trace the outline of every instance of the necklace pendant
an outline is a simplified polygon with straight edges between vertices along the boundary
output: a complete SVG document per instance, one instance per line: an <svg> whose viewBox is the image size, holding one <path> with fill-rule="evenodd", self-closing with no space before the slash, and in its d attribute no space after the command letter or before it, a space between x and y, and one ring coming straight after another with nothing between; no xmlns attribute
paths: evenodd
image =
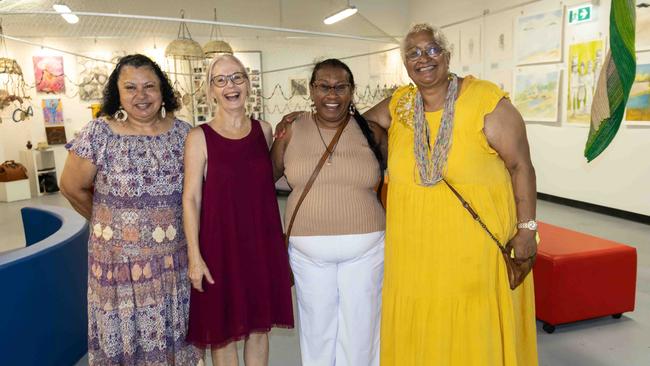
<svg viewBox="0 0 650 366"><path fill-rule="evenodd" d="M327 160L327 164L328 166L332 165L332 155L330 155Z"/></svg>

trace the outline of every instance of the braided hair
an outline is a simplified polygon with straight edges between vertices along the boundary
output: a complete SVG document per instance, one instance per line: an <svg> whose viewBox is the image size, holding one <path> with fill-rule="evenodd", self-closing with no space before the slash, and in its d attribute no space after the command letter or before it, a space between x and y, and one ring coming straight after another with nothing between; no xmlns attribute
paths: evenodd
<svg viewBox="0 0 650 366"><path fill-rule="evenodd" d="M354 118L366 139L371 150L374 154L379 164L380 172L380 178L381 180L377 192L378 197L380 197L384 179L384 171L386 168L386 164L382 154L381 150L367 121L354 106L351 101L351 106L354 110ZM315 65L312 74L311 73L310 85L314 84L317 72L321 69L328 67L341 69L345 70L348 76L349 82L353 91L355 88L355 84L353 75L349 67L345 63L338 59L331 58L319 62Z"/></svg>

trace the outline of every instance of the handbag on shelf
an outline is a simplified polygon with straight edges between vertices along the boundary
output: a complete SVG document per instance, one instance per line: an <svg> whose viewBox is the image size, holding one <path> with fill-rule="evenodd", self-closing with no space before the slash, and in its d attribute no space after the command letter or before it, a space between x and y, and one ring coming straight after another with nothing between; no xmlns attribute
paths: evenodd
<svg viewBox="0 0 650 366"><path fill-rule="evenodd" d="M27 179L27 169L21 163L17 163L13 160L8 160L1 164L0 165L0 182L9 182L18 180Z"/></svg>
<svg viewBox="0 0 650 366"><path fill-rule="evenodd" d="M474 220L478 222L479 224L494 242L495 242L499 249L505 262L507 270L510 289L513 290L517 288L525 279L532 269L536 258L536 254L534 254L530 257L522 259L515 258L514 253L514 249L503 245L500 242L486 226L478 214L463 197L459 194L457 190L444 179L442 180L458 199ZM536 238L538 241L538 237L536 234Z"/></svg>

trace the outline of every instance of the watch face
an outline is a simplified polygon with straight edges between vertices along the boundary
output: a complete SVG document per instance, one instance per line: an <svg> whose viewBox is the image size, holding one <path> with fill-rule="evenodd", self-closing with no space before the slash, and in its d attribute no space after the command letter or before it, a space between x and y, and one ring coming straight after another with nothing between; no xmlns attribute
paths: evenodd
<svg viewBox="0 0 650 366"><path fill-rule="evenodd" d="M532 230L536 230L537 228L537 222L533 220L532 220L527 223L528 229Z"/></svg>

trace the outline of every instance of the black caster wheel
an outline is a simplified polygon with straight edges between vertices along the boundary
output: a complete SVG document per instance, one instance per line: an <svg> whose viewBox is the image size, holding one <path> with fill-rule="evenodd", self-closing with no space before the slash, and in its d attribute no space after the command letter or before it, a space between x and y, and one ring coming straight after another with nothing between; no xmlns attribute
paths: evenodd
<svg viewBox="0 0 650 366"><path fill-rule="evenodd" d="M616 313L618 314L614 314L613 313L612 318L616 319L620 319L622 317L622 313Z"/></svg>
<svg viewBox="0 0 650 366"><path fill-rule="evenodd" d="M555 331L555 326L547 323L544 323L543 325L543 329L546 333L551 334Z"/></svg>

